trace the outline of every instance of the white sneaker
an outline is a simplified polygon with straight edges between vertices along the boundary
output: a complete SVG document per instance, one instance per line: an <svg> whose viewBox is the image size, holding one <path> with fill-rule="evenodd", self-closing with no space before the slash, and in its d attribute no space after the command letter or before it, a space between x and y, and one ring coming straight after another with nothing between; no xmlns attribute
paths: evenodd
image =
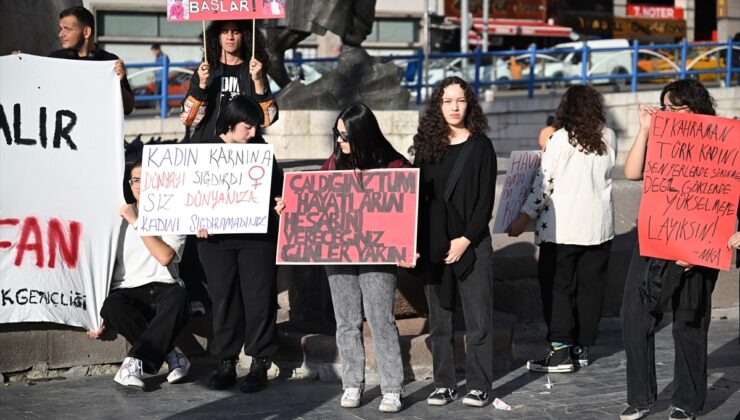
<svg viewBox="0 0 740 420"><path fill-rule="evenodd" d="M341 407L346 408L355 408L359 407L361 402L362 390L359 388L346 388L340 402Z"/></svg>
<svg viewBox="0 0 740 420"><path fill-rule="evenodd" d="M400 411L402 407L401 393L384 393L382 400L379 406L379 410L382 412L391 413L395 413Z"/></svg>
<svg viewBox="0 0 740 420"><path fill-rule="evenodd" d="M191 364L184 354L181 351L177 346L167 355L166 359L169 369L169 373L166 380L170 383L175 383L179 381L188 374Z"/></svg>
<svg viewBox="0 0 740 420"><path fill-rule="evenodd" d="M123 362L120 368L114 377L114 381L124 386L129 386L144 389L145 385L142 379L143 378L142 361L139 359L131 357L126 357Z"/></svg>

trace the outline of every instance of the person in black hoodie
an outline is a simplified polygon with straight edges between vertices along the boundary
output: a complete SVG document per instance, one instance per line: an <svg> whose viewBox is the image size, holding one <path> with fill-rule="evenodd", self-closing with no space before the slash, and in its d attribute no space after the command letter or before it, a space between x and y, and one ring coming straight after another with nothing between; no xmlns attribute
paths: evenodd
<svg viewBox="0 0 740 420"><path fill-rule="evenodd" d="M208 381L208 386L213 389L226 389L235 383L237 357L243 345L246 354L252 357L250 371L240 388L244 392L257 392L267 387L267 371L271 364L270 356L278 350L278 342L276 322L277 300L275 256L278 226L278 215L271 211L269 215L267 233L250 233L209 235L205 228L197 231L199 256L207 278L212 305L213 337L209 343L210 351L218 360L216 372ZM224 111L223 119L219 126L219 135L209 142L215 143L266 144L261 134L260 124L264 117L259 103L241 94L229 102ZM283 173L273 156L270 202L282 193Z"/></svg>
<svg viewBox="0 0 740 420"><path fill-rule="evenodd" d="M245 95L255 99L262 109L265 119L259 124L265 128L275 122L278 117L277 103L270 90L267 76L269 61L264 39L259 31L256 31L255 50L250 53L253 21L246 20L230 21L217 20L210 24L205 33L207 54L204 61L193 74L188 91L182 105L180 119L186 127L196 127L189 141L196 143L204 143L218 139L218 131L219 121L223 119L223 112L227 103L236 96Z"/></svg>
<svg viewBox="0 0 740 420"><path fill-rule="evenodd" d="M481 407L487 403L492 380L493 337L491 333L492 311L492 243L488 225L494 202L497 169L496 156L491 140L486 136L488 123L469 84L459 77L448 77L436 88L413 141L414 162L421 170L422 189L420 203L420 242L421 265L426 284L425 291L429 307L429 322L435 389L427 399L429 405L445 405L456 398L453 344L454 337L453 320L457 292L459 291L466 324L467 361L466 366L467 392L462 404Z"/></svg>

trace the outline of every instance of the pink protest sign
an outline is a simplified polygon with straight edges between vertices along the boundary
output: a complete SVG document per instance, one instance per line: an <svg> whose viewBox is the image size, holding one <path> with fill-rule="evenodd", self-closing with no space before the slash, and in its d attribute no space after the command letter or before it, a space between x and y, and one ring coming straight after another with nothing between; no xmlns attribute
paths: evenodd
<svg viewBox="0 0 740 420"><path fill-rule="evenodd" d="M167 0L167 18L168 22L189 21L222 20L265 19L277 19L285 17L285 0Z"/></svg>
<svg viewBox="0 0 740 420"><path fill-rule="evenodd" d="M641 255L672 260L681 260L691 264L727 270L730 266L732 255L726 244L730 236L735 230L740 190L740 121L719 117L687 113L659 112L653 115L644 173L642 197L638 220L638 230Z"/></svg>
<svg viewBox="0 0 740 420"><path fill-rule="evenodd" d="M278 240L277 264L396 264L400 261L413 262L416 251L416 240L419 176L419 169L381 169L362 171L327 171L286 173L283 194L285 206L281 216Z"/></svg>

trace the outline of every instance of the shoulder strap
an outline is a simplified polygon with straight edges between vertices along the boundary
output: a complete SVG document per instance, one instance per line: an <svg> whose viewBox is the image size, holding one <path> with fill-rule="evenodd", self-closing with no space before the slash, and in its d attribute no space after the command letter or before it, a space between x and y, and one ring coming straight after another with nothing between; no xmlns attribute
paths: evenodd
<svg viewBox="0 0 740 420"><path fill-rule="evenodd" d="M444 198L445 202L449 200L456 184L462 172L462 170L472 149L472 144L475 139L476 138L472 137L466 141L455 163L445 186Z"/></svg>

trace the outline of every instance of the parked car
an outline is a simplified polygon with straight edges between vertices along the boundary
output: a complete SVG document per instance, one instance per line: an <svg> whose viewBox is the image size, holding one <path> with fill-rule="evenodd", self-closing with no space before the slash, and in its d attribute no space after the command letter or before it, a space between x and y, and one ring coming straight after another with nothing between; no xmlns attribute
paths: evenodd
<svg viewBox="0 0 740 420"><path fill-rule="evenodd" d="M601 49L622 48L626 49L630 47L629 41L625 39L607 39L601 40L588 41L589 53L588 75L593 76L628 74L631 66L631 54L629 50L623 51L598 51ZM539 63L535 66L536 78L580 77L582 53L579 49L584 48L584 41L557 44L552 48L557 51L553 55L554 60L543 65ZM596 79L591 82L597 84L620 83L620 79ZM529 67L524 67L523 78L529 77ZM581 83L577 80L570 83ZM576 51L567 51L573 49Z"/></svg>
<svg viewBox="0 0 740 420"><path fill-rule="evenodd" d="M171 68L169 75L167 92L168 96L179 95L185 95L188 90L193 71L194 70L181 68ZM156 95L157 91L153 77L149 77L151 81L131 86L134 96L143 96ZM151 108L155 106L156 101L152 100L146 101L136 101L136 108ZM167 103L168 107L179 107L183 99L168 99ZM141 79L140 75L144 74L144 72L140 72L132 75L129 79ZM149 73L157 70L155 69L148 69ZM154 75L152 72L149 76Z"/></svg>

